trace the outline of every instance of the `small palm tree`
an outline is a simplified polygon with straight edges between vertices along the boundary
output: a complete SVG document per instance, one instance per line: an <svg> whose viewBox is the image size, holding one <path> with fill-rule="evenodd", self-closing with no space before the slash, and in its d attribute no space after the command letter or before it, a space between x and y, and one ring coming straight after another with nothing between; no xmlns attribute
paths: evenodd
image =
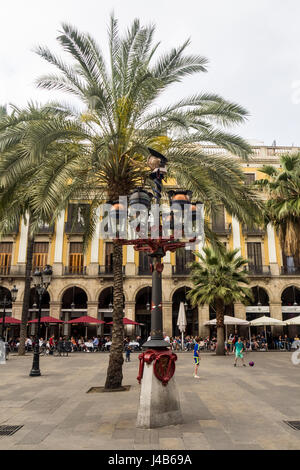
<svg viewBox="0 0 300 470"><path fill-rule="evenodd" d="M217 344L216 355L225 355L224 336L224 316L225 306L229 305L235 302L247 303L247 300L252 298L252 292L250 288L245 287L249 282L245 268L247 260L237 255L238 249L227 251L225 247L219 247L218 252L209 247L203 248L203 254L196 252L195 254L199 261L193 261L192 266L191 276L194 287L189 291L188 295L193 305L214 304L216 309L217 331Z"/></svg>
<svg viewBox="0 0 300 470"><path fill-rule="evenodd" d="M300 152L293 154L288 154L280 156L280 161L282 169L276 168L270 165L263 167L260 171L268 177L257 181L254 183L263 190L267 190L268 198L265 204L265 213L266 223L271 222L277 230L284 255L293 259L293 264L300 266Z"/></svg>

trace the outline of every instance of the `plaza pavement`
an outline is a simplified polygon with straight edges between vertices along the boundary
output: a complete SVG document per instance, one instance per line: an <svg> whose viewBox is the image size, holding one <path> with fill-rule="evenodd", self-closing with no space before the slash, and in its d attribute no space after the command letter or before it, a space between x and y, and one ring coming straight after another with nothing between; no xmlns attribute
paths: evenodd
<svg viewBox="0 0 300 470"><path fill-rule="evenodd" d="M300 365L296 366L291 363L291 353L285 352L247 353L246 361L255 360L255 367L233 367L233 357L219 357L209 354L202 354L199 380L193 378L193 362L191 353L179 353L176 365L176 378L179 389L184 421L181 425L145 430L135 428L140 386L136 380L138 369L138 354L131 354L132 361L124 364L124 385L131 385L130 391L109 393L86 393L91 386L103 386L108 362L108 353L76 353L66 357L41 357L42 377L28 377L32 362L32 355L23 357L11 356L6 365L0 366L0 425L24 425L21 429L11 436L0 437L0 449L111 449L115 450L170 449L300 449L300 431L296 431L284 424L286 420L300 420Z"/></svg>

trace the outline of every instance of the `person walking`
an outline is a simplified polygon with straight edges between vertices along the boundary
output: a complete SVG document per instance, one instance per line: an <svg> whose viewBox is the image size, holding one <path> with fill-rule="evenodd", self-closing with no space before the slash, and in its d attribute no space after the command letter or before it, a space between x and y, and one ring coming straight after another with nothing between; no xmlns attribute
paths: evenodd
<svg viewBox="0 0 300 470"><path fill-rule="evenodd" d="M125 362L130 362L130 355L132 351L131 346L129 346L129 342L127 345L126 343L125 350Z"/></svg>
<svg viewBox="0 0 300 470"><path fill-rule="evenodd" d="M243 354L242 353L245 348L244 349L244 344L239 336L237 342L235 342L234 346L235 358L234 367L236 367L238 358L240 358L242 361L244 367L246 367L246 365L244 362Z"/></svg>
<svg viewBox="0 0 300 470"><path fill-rule="evenodd" d="M200 358L200 338L198 337L197 336L196 341L194 348L194 355L193 353L194 359L195 368L194 371L194 378L200 378L198 375L198 370Z"/></svg>

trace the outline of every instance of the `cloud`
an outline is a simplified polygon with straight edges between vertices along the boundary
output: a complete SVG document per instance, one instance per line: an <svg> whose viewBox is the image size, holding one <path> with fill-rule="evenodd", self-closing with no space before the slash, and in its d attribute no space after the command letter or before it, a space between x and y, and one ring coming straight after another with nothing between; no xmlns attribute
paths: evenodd
<svg viewBox="0 0 300 470"><path fill-rule="evenodd" d="M162 100L163 105L169 101L202 90L216 92L246 107L252 115L247 123L236 130L243 136L263 140L269 144L275 139L281 145L300 144L298 136L300 106L293 98L292 84L300 80L299 41L300 31L298 25L300 6L299 0L209 0L186 0L153 0L149 2L136 0L53 0L49 3L31 0L11 0L2 6L0 35L1 53L0 84L0 104L11 102L21 105L31 99L43 102L50 98L67 98L60 94L48 93L42 90L37 90L34 84L35 79L49 70L49 66L32 51L36 44L45 44L55 51L59 51L56 39L62 20L75 25L82 30L89 31L96 39L102 48L106 50L109 15L112 9L120 20L120 29L125 28L136 16L146 23L155 23L157 27L156 39L162 41L161 50L172 47L190 36L192 42L189 51L200 53L209 59L209 72L189 79L183 84L174 86Z"/></svg>

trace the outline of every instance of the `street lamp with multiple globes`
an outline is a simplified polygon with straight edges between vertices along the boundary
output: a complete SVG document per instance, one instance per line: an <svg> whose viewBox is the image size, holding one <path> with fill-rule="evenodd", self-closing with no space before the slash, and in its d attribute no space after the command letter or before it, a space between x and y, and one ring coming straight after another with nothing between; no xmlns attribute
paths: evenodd
<svg viewBox="0 0 300 470"><path fill-rule="evenodd" d="M16 285L14 285L10 292L11 296L11 300L7 298L7 294L5 293L2 301L0 301L0 305L3 306L2 322L1 326L1 330L0 339L3 338L4 340L5 332L5 319L6 307L10 305L11 303L16 301L18 290L16 287Z"/></svg>
<svg viewBox="0 0 300 470"><path fill-rule="evenodd" d="M147 162L151 172L150 176L154 184L153 194L142 188L136 189L129 197L129 211L133 210L138 218L139 223L136 227L137 236L130 240L122 238L125 208L118 202L113 204L110 215L113 220L117 235L116 242L125 245L133 245L136 251L142 251L148 254L152 276L152 287L151 310L151 337L142 346L148 349L139 356L140 364L139 373L137 378L140 383L144 376L144 365L153 366L153 369L146 368L146 377L142 384L137 426L149 428L163 425L164 420L170 424L178 424L181 420L181 415L179 402L175 392L175 381L169 391L165 387L172 378L175 372L175 362L177 357L169 348L171 343L164 341L162 315L162 276L163 266L162 259L168 251L174 252L180 248L195 242L196 237L190 238L186 227L183 221L182 213L190 213L192 221L196 221L197 211L197 205L191 203L191 191L179 190L169 192L171 212L163 214L160 207L162 188L162 183L167 171L167 159L157 151L149 148L150 155ZM149 220L149 211L152 197L154 197L156 206L156 219L152 212ZM164 215L170 227L164 227ZM166 393L162 393L159 382L163 387ZM149 224L153 229L149 237ZM162 408L166 413L161 413Z"/></svg>
<svg viewBox="0 0 300 470"><path fill-rule="evenodd" d="M34 352L32 368L29 375L32 376L40 376L41 374L39 364L39 350L40 328L41 312L42 302L42 298L44 294L47 290L51 282L52 273L52 269L50 265L46 265L43 271L40 271L37 267L33 274L33 282L38 298L38 317L37 330L34 348Z"/></svg>

